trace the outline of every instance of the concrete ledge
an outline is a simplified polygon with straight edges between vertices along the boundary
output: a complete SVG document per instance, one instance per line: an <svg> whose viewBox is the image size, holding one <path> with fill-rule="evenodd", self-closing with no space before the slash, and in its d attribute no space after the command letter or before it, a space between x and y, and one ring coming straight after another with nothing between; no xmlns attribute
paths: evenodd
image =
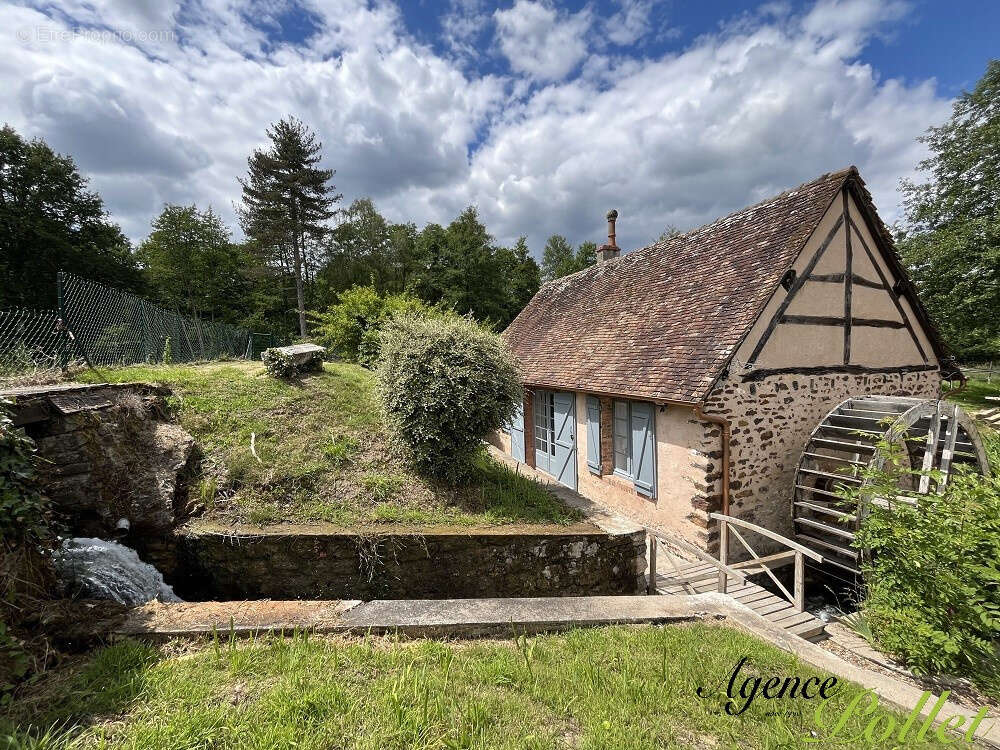
<svg viewBox="0 0 1000 750"><path fill-rule="evenodd" d="M213 602L174 604L151 603L131 611L123 624L115 629L115 635L157 639L210 636L216 630L225 635L231 628L236 635L308 628L319 633L365 634L398 632L415 637L446 637L503 636L619 624L658 624L711 619L747 632L790 653L805 663L872 690L882 703L909 714L924 692L902 681L855 666L819 646L791 634L723 594L704 594L693 596L618 596L485 599L346 601L293 601ZM975 738L983 746L1000 749L1000 722L988 719L981 724ZM975 712L948 701L937 714L941 722L955 715L967 716ZM934 702L927 701L925 715Z"/></svg>

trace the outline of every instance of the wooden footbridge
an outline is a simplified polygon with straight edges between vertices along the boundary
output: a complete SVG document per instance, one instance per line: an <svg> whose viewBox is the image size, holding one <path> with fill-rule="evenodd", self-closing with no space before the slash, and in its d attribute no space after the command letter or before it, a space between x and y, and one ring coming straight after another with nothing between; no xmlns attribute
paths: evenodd
<svg viewBox="0 0 1000 750"><path fill-rule="evenodd" d="M648 532L649 554L649 594L681 595L717 592L726 594L792 634L815 642L826 637L824 622L806 611L804 605L804 571L806 558L822 564L824 558L818 552L755 524L718 513L709 516L720 524L720 555L718 559L682 540L662 536L652 531ZM776 553L760 556L743 536L750 531L788 548ZM746 561L728 563L728 540L730 532L740 542L750 556ZM794 565L792 592L780 581L773 571L787 565ZM777 593L749 580L753 575L767 575ZM678 549L695 558L694 562L677 554Z"/></svg>

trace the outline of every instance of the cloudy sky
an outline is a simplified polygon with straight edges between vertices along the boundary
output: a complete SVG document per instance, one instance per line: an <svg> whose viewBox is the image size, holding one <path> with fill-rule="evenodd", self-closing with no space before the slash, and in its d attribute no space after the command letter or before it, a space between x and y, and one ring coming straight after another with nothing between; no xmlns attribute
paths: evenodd
<svg viewBox="0 0 1000 750"><path fill-rule="evenodd" d="M1000 23L1000 3L971 0L819 0L815 2L735 2L695 0L595 0L566 3L530 0L489 4L480 0L70 0L15 3L0 3L0 34L10 34L0 57L0 120L73 156L129 236L140 241L164 202L210 204L233 224L233 204L250 149L262 145L267 124L292 113L316 129L345 200L370 195L389 219L447 222L469 203L477 205L491 232L504 244L525 233L536 255L548 234L562 233L575 242L602 239L606 209L619 209L619 243L630 249L654 239L667 224L690 228L848 163L859 165L887 222L899 216L897 184L924 154L914 137L948 117L951 99L983 74Z"/></svg>

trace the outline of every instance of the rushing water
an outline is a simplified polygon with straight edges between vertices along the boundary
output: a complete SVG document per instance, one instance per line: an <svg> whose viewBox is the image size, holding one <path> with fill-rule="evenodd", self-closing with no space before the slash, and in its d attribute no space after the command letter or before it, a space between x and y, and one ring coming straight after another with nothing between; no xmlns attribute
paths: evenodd
<svg viewBox="0 0 1000 750"><path fill-rule="evenodd" d="M153 566L140 560L137 553L133 549L114 542L93 538L77 538L65 539L54 557L57 572L67 586L84 597L113 600L128 606L138 606L154 599L166 602L182 601L165 582L160 572Z"/></svg>

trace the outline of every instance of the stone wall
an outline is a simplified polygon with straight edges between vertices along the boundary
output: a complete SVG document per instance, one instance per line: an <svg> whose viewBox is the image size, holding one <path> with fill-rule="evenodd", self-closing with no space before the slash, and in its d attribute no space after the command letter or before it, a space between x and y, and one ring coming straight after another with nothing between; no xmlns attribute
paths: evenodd
<svg viewBox="0 0 1000 750"><path fill-rule="evenodd" d="M705 412L727 418L731 425L730 458L730 514L788 536L793 534L790 507L794 474L800 455L811 433L829 411L848 397L872 394L929 398L938 398L940 391L940 377L937 371L884 374L773 375L750 383L737 376L723 377L707 399ZM705 434L710 438L706 454L710 462L707 466L704 489L693 501L708 528L707 512L721 509L721 454L718 428ZM710 547L717 548L717 535L712 533ZM768 547L760 540L762 549Z"/></svg>
<svg viewBox="0 0 1000 750"><path fill-rule="evenodd" d="M181 428L166 421L165 404L166 389L140 384L91 386L74 384L19 389L4 393L15 398L14 419L37 444L39 456L39 476L43 492L52 500L53 506L74 535L108 538L124 535L118 523L125 518L132 535L158 535L168 532L186 512L184 485L195 450L195 440Z"/></svg>
<svg viewBox="0 0 1000 750"><path fill-rule="evenodd" d="M168 580L184 599L355 599L507 597L638 594L644 585L645 539L643 531L615 534L605 532L590 524L567 526L364 534L301 526L293 534L279 528L258 533L189 528L177 536L177 568Z"/></svg>

